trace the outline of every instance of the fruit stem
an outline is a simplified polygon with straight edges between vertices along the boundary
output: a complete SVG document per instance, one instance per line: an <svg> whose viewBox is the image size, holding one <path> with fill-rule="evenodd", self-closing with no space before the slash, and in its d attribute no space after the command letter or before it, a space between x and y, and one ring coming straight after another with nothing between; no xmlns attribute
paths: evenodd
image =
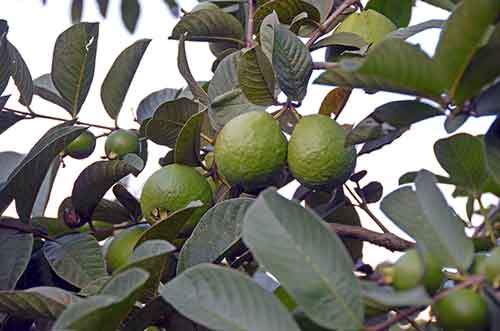
<svg viewBox="0 0 500 331"><path fill-rule="evenodd" d="M486 226L489 237L493 244L496 245L496 239L493 226L490 219L489 214L489 212L487 208L486 209L483 203L482 202L481 197L480 195L477 199L478 202L480 207L480 211L484 218L484 221L483 221Z"/></svg>
<svg viewBox="0 0 500 331"><path fill-rule="evenodd" d="M34 111L27 112L16 110L10 108L4 107L3 110L6 111L17 114L26 116L28 118L41 118L65 122L70 121L67 119L46 115L41 114L33 112ZM75 123L81 125L103 129L112 131L116 129L114 128L97 124L80 121L76 121Z"/></svg>
<svg viewBox="0 0 500 331"><path fill-rule="evenodd" d="M345 188L356 201L359 206L379 227L384 233L390 233L390 232L383 224L371 211L366 203L357 197L351 189L346 185L344 185Z"/></svg>

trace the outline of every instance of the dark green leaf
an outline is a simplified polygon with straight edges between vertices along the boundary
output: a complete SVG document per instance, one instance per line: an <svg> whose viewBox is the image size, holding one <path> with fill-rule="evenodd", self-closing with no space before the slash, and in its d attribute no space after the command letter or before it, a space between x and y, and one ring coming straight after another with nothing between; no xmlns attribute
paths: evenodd
<svg viewBox="0 0 500 331"><path fill-rule="evenodd" d="M106 18L109 5L109 0L97 0L97 2L99 9L100 13L104 18L105 16Z"/></svg>
<svg viewBox="0 0 500 331"><path fill-rule="evenodd" d="M118 224L125 223L133 221L129 212L127 209L117 202L105 199L101 199L98 203L92 215L92 220L103 222L111 224ZM74 209L73 205L71 201L71 196L62 201L59 207L58 214L59 221L64 219L63 215L65 209L69 211Z"/></svg>
<svg viewBox="0 0 500 331"><path fill-rule="evenodd" d="M34 94L65 109L68 113L72 114L72 107L71 103L62 98L59 92L54 85L52 79L51 74L46 74L37 78L33 81L34 87Z"/></svg>
<svg viewBox="0 0 500 331"><path fill-rule="evenodd" d="M124 185L117 183L113 188L113 192L118 201L128 210L133 220L139 221L142 215L141 205L137 198L130 193ZM95 215L95 210L93 215Z"/></svg>
<svg viewBox="0 0 500 331"><path fill-rule="evenodd" d="M0 134L4 132L12 126L18 122L26 118L26 117L22 115L18 115L12 112L1 110L0 111ZM5 100L5 103L7 101L8 97L0 97L1 99ZM1 104L4 101L0 101L0 106ZM0 109L3 109L3 105L2 107L1 106Z"/></svg>
<svg viewBox="0 0 500 331"><path fill-rule="evenodd" d="M385 310L414 306L427 306L431 304L431 300L424 287L417 287L411 290L399 291L395 291L393 288L385 286L381 286L373 282L362 281L362 291L365 305L371 306L376 309Z"/></svg>
<svg viewBox="0 0 500 331"><path fill-rule="evenodd" d="M457 7L445 25L438 44L434 58L436 67L440 69L444 85L448 90L449 95L456 103L461 104L461 98L457 99L457 90L467 68L471 60L483 43L483 38L492 23L494 23L500 11L500 3L496 0L485 0L479 2L475 0L463 0Z"/></svg>
<svg viewBox="0 0 500 331"><path fill-rule="evenodd" d="M21 220L29 220L38 193L47 173L51 166L53 161L63 150L66 144L70 142L81 134L87 128L83 127L74 127L72 122L68 122L56 126L49 130L33 147L11 174L0 192L0 210L3 212L14 198L16 201L16 209Z"/></svg>
<svg viewBox="0 0 500 331"><path fill-rule="evenodd" d="M145 122L146 126L145 132L147 137L157 144L174 148L177 137L188 119L199 111L199 104L186 98L181 98L163 103L155 112L153 116L149 121Z"/></svg>
<svg viewBox="0 0 500 331"><path fill-rule="evenodd" d="M161 291L161 296L183 315L200 324L214 330L238 330L242 331L261 330L286 331L299 331L298 327L285 308L274 295L266 291L249 278L239 272L229 269L206 264L201 264L186 271L168 283Z"/></svg>
<svg viewBox="0 0 500 331"><path fill-rule="evenodd" d="M105 109L111 118L116 119L118 116L137 69L148 46L152 39L140 39L120 53L114 62L111 68L105 78L101 87L101 99Z"/></svg>
<svg viewBox="0 0 500 331"><path fill-rule="evenodd" d="M195 167L200 166L200 135L203 119L206 114L206 110L193 115L186 123L180 131L176 141L174 159L175 163L188 165Z"/></svg>
<svg viewBox="0 0 500 331"><path fill-rule="evenodd" d="M185 47L185 42L186 34L182 34L179 39L178 56L177 63L179 71L183 77L186 81L193 96L195 100L199 100L203 105L208 105L208 96L206 92L198 83L195 79L191 72L187 58Z"/></svg>
<svg viewBox="0 0 500 331"><path fill-rule="evenodd" d="M31 74L22 56L15 46L11 43L7 41L7 47L9 55L10 61L10 65L11 75L20 93L20 98L19 102L23 105L28 106L31 104L33 96L34 90L32 78Z"/></svg>
<svg viewBox="0 0 500 331"><path fill-rule="evenodd" d="M374 181L376 182L371 182L365 186L360 190L361 195L362 195L367 203L374 203L379 201L383 194L383 187L381 183Z"/></svg>
<svg viewBox="0 0 500 331"><path fill-rule="evenodd" d="M485 137L487 163L488 169L490 173L495 179L497 183L500 183L500 120L498 117L491 126L488 131Z"/></svg>
<svg viewBox="0 0 500 331"><path fill-rule="evenodd" d="M358 330L362 327L363 311L359 282L353 273L353 263L339 237L328 229L317 215L305 209L297 203L285 199L273 190L265 190L247 211L243 225L243 238L245 243L251 250L259 264L273 274L299 305L303 307L310 318L319 325L341 331L346 330Z"/></svg>
<svg viewBox="0 0 500 331"><path fill-rule="evenodd" d="M475 101L474 104L475 105L474 109L477 114L481 116L496 115L500 114L500 81L496 84L495 84L482 93Z"/></svg>
<svg viewBox="0 0 500 331"><path fill-rule="evenodd" d="M79 23L71 27L64 32L57 38L54 50L51 75L54 85L59 92L63 99L71 105L71 114L76 117L82 106L90 89L94 74L98 37L99 25L96 23Z"/></svg>
<svg viewBox="0 0 500 331"><path fill-rule="evenodd" d="M218 258L231 246L240 239L242 225L242 221L246 211L254 200L246 198L240 198L223 201L210 209L203 215L191 236L184 244L178 258L177 269L178 274L195 265L206 262L213 262Z"/></svg>
<svg viewBox="0 0 500 331"><path fill-rule="evenodd" d="M0 95L3 93L9 81L11 75L10 71L10 59L7 44L8 42L6 37L9 29L7 22L1 18L0 23Z"/></svg>
<svg viewBox="0 0 500 331"><path fill-rule="evenodd" d="M16 152L10 151L0 152L0 183L3 183L7 181L10 175L13 171L19 164L22 160L25 155Z"/></svg>
<svg viewBox="0 0 500 331"><path fill-rule="evenodd" d="M325 47L337 47L343 50L358 50L368 45L369 44L358 35L354 33L346 32L339 32L331 34L331 35L320 40L313 45L310 49L313 51Z"/></svg>
<svg viewBox="0 0 500 331"><path fill-rule="evenodd" d="M300 39L283 25L279 25L274 28L274 45L272 62L280 88L292 100L301 101L305 96L307 92L307 87L312 71L312 58L307 47L302 42Z"/></svg>
<svg viewBox="0 0 500 331"><path fill-rule="evenodd" d="M469 117L469 114L465 113L461 113L455 114L453 113L448 116L447 117L444 124L444 127L447 133L452 133L459 129L459 128L463 126Z"/></svg>
<svg viewBox="0 0 500 331"><path fill-rule="evenodd" d="M58 155L52 162L38 192L31 214L31 217L39 217L44 216L50 197L53 186L58 172L61 164L61 159Z"/></svg>
<svg viewBox="0 0 500 331"><path fill-rule="evenodd" d="M147 119L152 118L155 112L159 106L168 101L175 100L181 90L176 89L166 88L161 90L153 92L143 99L139 104L136 111L137 123L141 124Z"/></svg>
<svg viewBox="0 0 500 331"><path fill-rule="evenodd" d="M71 20L73 24L81 22L82 17L83 5L83 0L73 0L71 6Z"/></svg>
<svg viewBox="0 0 500 331"><path fill-rule="evenodd" d="M140 3L136 0L121 0L121 14L122 20L125 26L130 33L134 33L136 28L137 23L140 15L141 10Z"/></svg>
<svg viewBox="0 0 500 331"><path fill-rule="evenodd" d="M117 182L124 177L130 174L137 175L141 170L124 160L115 160L111 161L98 161L85 168L74 183L72 194L72 202L76 212L84 221L89 221L96 207L103 197L106 192Z"/></svg>
<svg viewBox="0 0 500 331"><path fill-rule="evenodd" d="M410 187L403 187L386 196L381 203L381 209L394 223L414 238L423 249L434 257L442 266L455 267L461 270L467 270L473 258L473 243L466 237L463 224L453 210L448 204L436 185L436 179L432 174L426 171L421 171L415 180L416 192Z"/></svg>
<svg viewBox="0 0 500 331"><path fill-rule="evenodd" d="M388 18L398 27L406 27L410 22L412 11L412 7L414 4L414 0L400 0L396 1L390 0L370 0L365 7L365 10L370 9L375 10Z"/></svg>
<svg viewBox="0 0 500 331"><path fill-rule="evenodd" d="M0 290L10 290L14 288L17 282L25 270L27 266L31 256L33 245L33 238L32 234L19 232L7 229L2 229L0 232L0 261L2 261L2 267L0 270Z"/></svg>
<svg viewBox="0 0 500 331"><path fill-rule="evenodd" d="M43 251L46 259L55 273L68 282L80 288L86 287L89 283L107 274L105 269L104 260L100 246L94 237L88 234L80 233L68 234L57 238L57 241L48 241L44 244Z"/></svg>
<svg viewBox="0 0 500 331"><path fill-rule="evenodd" d="M306 1L296 0L271 0L258 8L254 15L255 28L257 32L260 30L265 17L274 12L276 13L281 23L290 25L296 16L305 12L310 19L316 22L321 22L320 13L316 7Z"/></svg>

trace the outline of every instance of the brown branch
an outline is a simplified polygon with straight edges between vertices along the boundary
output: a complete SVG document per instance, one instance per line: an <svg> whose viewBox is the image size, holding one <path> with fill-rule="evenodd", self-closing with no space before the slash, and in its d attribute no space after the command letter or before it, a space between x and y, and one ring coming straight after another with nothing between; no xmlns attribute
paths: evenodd
<svg viewBox="0 0 500 331"><path fill-rule="evenodd" d="M373 231L367 229L362 227L333 223L329 224L330 229L334 231L341 237L345 238L358 239L369 242L376 245L380 246L392 251L404 251L414 247L414 243L406 240L395 235L391 233L380 233Z"/></svg>
<svg viewBox="0 0 500 331"><path fill-rule="evenodd" d="M254 4L254 0L248 0L248 19L247 23L246 40L246 47L250 48L254 46L253 34L254 30L254 10L255 12Z"/></svg>
<svg viewBox="0 0 500 331"><path fill-rule="evenodd" d="M399 322L408 318L408 317L425 309L427 307L412 307L402 311L393 317L381 323L371 326L367 326L364 328L368 331L379 331L384 330L393 325ZM474 285L479 284L484 281L484 276L474 276L469 278L465 281L452 288L446 290L441 292L433 297L432 304L436 303L438 301L453 292L457 290L469 287Z"/></svg>
<svg viewBox="0 0 500 331"><path fill-rule="evenodd" d="M67 119L46 115L36 113L32 112L26 112L12 109L4 107L3 110L13 113L26 116L28 118L41 118L65 122L70 121ZM81 125L98 128L100 129L104 129L112 131L116 129L115 128L107 126L91 123L81 121L77 121L74 123Z"/></svg>
<svg viewBox="0 0 500 331"><path fill-rule="evenodd" d="M346 9L355 4L359 4L359 0L345 0L325 21L325 22L318 27L318 29L314 31L311 37L306 44L307 47L311 47L322 35L328 31L331 26L336 20L344 11Z"/></svg>
<svg viewBox="0 0 500 331"><path fill-rule="evenodd" d="M44 234L40 231L34 228L30 225L22 222L18 220L9 218L3 218L1 219L0 220L0 228L15 230L24 233L28 233L32 234L36 237L37 237L50 241L55 241L54 239Z"/></svg>
<svg viewBox="0 0 500 331"><path fill-rule="evenodd" d="M367 204L363 199L363 201L358 198L350 188L346 185L344 185L345 188L356 201L358 205L358 207L362 209L380 228L384 233L391 233L376 216L372 213Z"/></svg>
<svg viewBox="0 0 500 331"><path fill-rule="evenodd" d="M314 62L313 65L313 70L323 70L334 69L338 67L338 63L332 62Z"/></svg>

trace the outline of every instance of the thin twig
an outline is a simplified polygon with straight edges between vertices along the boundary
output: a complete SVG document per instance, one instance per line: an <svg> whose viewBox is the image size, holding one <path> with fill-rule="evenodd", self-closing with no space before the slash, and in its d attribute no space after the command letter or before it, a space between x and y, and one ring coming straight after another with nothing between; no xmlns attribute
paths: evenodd
<svg viewBox="0 0 500 331"><path fill-rule="evenodd" d="M4 107L3 110L17 114L26 116L30 118L41 118L65 122L69 121L68 119L52 116L40 114L32 112L26 112ZM76 124L92 127L109 130L111 131L115 130L115 128L107 126L91 123L80 121L76 121Z"/></svg>
<svg viewBox="0 0 500 331"><path fill-rule="evenodd" d="M314 31L311 37L306 44L307 47L311 47L325 32L329 31L330 26L331 26L338 16L340 16L344 11L346 9L355 4L359 3L359 0L345 0L327 19L324 23L320 25L318 29Z"/></svg>
<svg viewBox="0 0 500 331"><path fill-rule="evenodd" d="M332 62L314 62L313 65L313 69L316 70L323 70L334 69L338 67L338 63Z"/></svg>
<svg viewBox="0 0 500 331"><path fill-rule="evenodd" d="M494 231L493 226L489 217L489 211L484 205L481 199L481 197L478 197L477 200L480 207L481 214L482 214L484 218L483 223L484 223L489 234L489 237L491 241L495 246L496 244L496 239Z"/></svg>
<svg viewBox="0 0 500 331"><path fill-rule="evenodd" d="M346 185L344 185L347 190L350 194L356 201L359 206L379 227L384 233L391 233L376 216L372 213L367 204L359 199L350 188Z"/></svg>
<svg viewBox="0 0 500 331"><path fill-rule="evenodd" d="M253 34L254 26L254 9L255 11L254 4L254 0L248 0L248 18L246 36L246 47L250 48L254 46Z"/></svg>

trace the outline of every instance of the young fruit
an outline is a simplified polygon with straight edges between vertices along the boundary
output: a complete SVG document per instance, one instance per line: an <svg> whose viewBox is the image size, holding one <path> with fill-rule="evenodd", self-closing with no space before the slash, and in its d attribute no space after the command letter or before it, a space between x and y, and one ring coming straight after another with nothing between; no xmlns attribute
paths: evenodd
<svg viewBox="0 0 500 331"><path fill-rule="evenodd" d="M332 119L323 115L311 115L304 117L299 121L294 130L291 137L288 148L288 162L290 169L297 180L304 185L312 188L333 187L343 184L350 176L354 170L356 162L356 151L354 147L344 147L346 135L345 130Z"/></svg>
<svg viewBox="0 0 500 331"><path fill-rule="evenodd" d="M270 178L282 168L286 160L287 146L287 141L278 124L267 112L255 111L242 114L234 118L225 125L218 135L215 146L215 161L219 174L231 185L239 184L246 188L254 188L266 183Z"/></svg>
<svg viewBox="0 0 500 331"><path fill-rule="evenodd" d="M438 323L445 331L483 331L488 329L489 320L488 315L488 307L486 302L481 295L470 289L460 289L452 292L434 304L432 308Z"/></svg>
<svg viewBox="0 0 500 331"><path fill-rule="evenodd" d="M441 267L436 263L434 259L430 257L426 257L425 265L416 249L412 249L407 251L404 255L400 257L393 267L392 284L398 290L408 290L416 287L422 284L432 294L436 292L441 286L444 280L444 274Z"/></svg>
<svg viewBox="0 0 500 331"><path fill-rule="evenodd" d="M139 138L137 134L132 131L128 130L119 129L112 132L107 138L105 144L105 152L107 157L112 160L121 158L130 153L137 153L139 150Z"/></svg>
<svg viewBox="0 0 500 331"><path fill-rule="evenodd" d="M138 225L124 230L117 234L111 241L106 251L106 257L107 267L109 272L113 272L123 266L127 264L129 258L132 254L135 246L142 235L150 226L144 224L142 225Z"/></svg>
<svg viewBox="0 0 500 331"><path fill-rule="evenodd" d="M188 228L193 227L206 210L211 207L213 201L212 188L205 178L196 169L184 165L174 164L170 164L158 170L149 177L145 183L142 191L140 200L143 213L145 218L152 222L155 222L167 214L176 211L185 207L191 202L198 200L205 204L194 212L186 224Z"/></svg>
<svg viewBox="0 0 500 331"><path fill-rule="evenodd" d="M64 151L66 155L68 155L73 158L78 159L82 159L86 158L92 154L95 148L96 144L96 138L92 132L88 131L84 131L75 139L71 143L66 146Z"/></svg>
<svg viewBox="0 0 500 331"><path fill-rule="evenodd" d="M362 12L353 14L348 16L335 31L337 33L342 32L355 33L364 39L367 43L374 44L378 43L384 39L386 35L393 31L397 28L391 20L376 11L370 9Z"/></svg>
<svg viewBox="0 0 500 331"><path fill-rule="evenodd" d="M491 283L496 287L500 287L500 247L497 247L489 252L491 253L485 257L482 262L479 263L479 268L480 273L484 274L487 280Z"/></svg>

